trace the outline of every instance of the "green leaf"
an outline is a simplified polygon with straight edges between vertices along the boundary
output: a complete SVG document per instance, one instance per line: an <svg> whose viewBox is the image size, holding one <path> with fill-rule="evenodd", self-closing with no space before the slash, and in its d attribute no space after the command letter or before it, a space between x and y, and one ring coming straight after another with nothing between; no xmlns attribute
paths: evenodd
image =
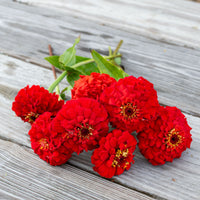
<svg viewBox="0 0 200 200"><path fill-rule="evenodd" d="M71 90L73 87L72 86L68 86L67 91L66 89L66 94L69 96L71 96Z"/></svg>
<svg viewBox="0 0 200 200"><path fill-rule="evenodd" d="M74 86L74 82L79 79L80 79L80 75L83 75L83 73L77 70L70 68L71 69L67 70L68 74L67 75L67 80L72 87Z"/></svg>
<svg viewBox="0 0 200 200"><path fill-rule="evenodd" d="M121 64L121 57L116 57L115 59L114 57L114 62L118 65L120 66ZM116 54L119 55L121 53Z"/></svg>
<svg viewBox="0 0 200 200"><path fill-rule="evenodd" d="M67 100L67 96L71 96L71 92L72 86L69 86L65 88L61 91L60 95L63 100Z"/></svg>
<svg viewBox="0 0 200 200"><path fill-rule="evenodd" d="M63 64L65 66L71 66L75 64L76 62L76 54L75 56L76 52L75 45L79 43L80 39L80 37L76 39L75 42L72 47L71 47L64 52L59 58L59 62Z"/></svg>
<svg viewBox="0 0 200 200"><path fill-rule="evenodd" d="M62 67L62 65L59 61L59 56L51 56L49 57L45 57L45 61L46 60L51 64L57 68L63 70L65 69L63 65Z"/></svg>
<svg viewBox="0 0 200 200"><path fill-rule="evenodd" d="M63 99L61 100L67 100L66 96L63 92L61 95L60 93L60 97Z"/></svg>
<svg viewBox="0 0 200 200"><path fill-rule="evenodd" d="M114 65L110 62L105 59L98 53L97 53L94 49L91 53L95 61L96 62L100 72L101 73L109 74L109 75L117 80L120 80L118 79L123 78L128 76L130 76L126 73L120 68Z"/></svg>
<svg viewBox="0 0 200 200"><path fill-rule="evenodd" d="M90 75L92 72L96 72L99 73L99 70L96 63L94 62L90 63L84 64L78 67L75 68L80 71L84 74L86 75ZM84 61L90 60L91 58L82 57L80 56L76 56L76 64Z"/></svg>

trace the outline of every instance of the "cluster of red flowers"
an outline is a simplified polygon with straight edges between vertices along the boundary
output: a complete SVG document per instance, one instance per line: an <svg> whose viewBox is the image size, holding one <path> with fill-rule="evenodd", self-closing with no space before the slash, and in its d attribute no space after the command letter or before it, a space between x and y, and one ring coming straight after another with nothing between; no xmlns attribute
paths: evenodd
<svg viewBox="0 0 200 200"><path fill-rule="evenodd" d="M94 165L94 170L104 177L109 178L113 176L122 174L124 170L128 170L134 162L134 155L133 154L137 144L137 141L131 133L137 131L138 146L141 152L148 161L154 165L160 165L168 161L172 162L174 158L179 158L184 150L190 146L192 140L190 132L191 129L181 111L175 107L164 107L160 106L157 98L157 93L152 83L141 77L137 78L130 76L117 81L106 74L93 73L89 76L82 76L76 81L71 93L73 98L66 102L59 100L59 96L51 93L39 86L26 87L20 90L13 103L13 110L24 122L29 122L32 126L29 132L32 147L34 151L42 159L52 165L60 165L66 163L74 151L78 154L84 151L94 150L91 161ZM113 129L109 134L109 122Z"/></svg>

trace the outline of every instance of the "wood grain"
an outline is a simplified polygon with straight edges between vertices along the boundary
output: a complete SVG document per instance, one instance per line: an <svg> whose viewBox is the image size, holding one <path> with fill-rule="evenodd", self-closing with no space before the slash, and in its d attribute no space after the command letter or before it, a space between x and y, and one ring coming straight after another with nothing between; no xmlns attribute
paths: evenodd
<svg viewBox="0 0 200 200"><path fill-rule="evenodd" d="M38 63L43 66L50 66L43 58L48 55L48 44L52 44L55 54L60 54L68 47L70 47L76 37L81 33L81 41L78 47L78 55L90 56L89 52L92 47L101 53L108 53L108 45L115 47L120 39L124 39L124 44L120 52L123 54L123 64L127 72L132 75L139 76L143 76L153 83L158 92L159 99L162 104L178 107L188 113L200 116L200 106L199 101L200 91L199 87L200 81L200 56L200 51L168 44L148 39L144 37L116 29L100 25L84 19L71 17L67 11L65 15L58 11L53 11L48 9L33 7L8 1L2 0L0 6L0 35L1 41L0 46L1 52L5 52L29 62Z"/></svg>
<svg viewBox="0 0 200 200"><path fill-rule="evenodd" d="M99 1L87 0L83 1L77 0L70 1L66 0L16 0L19 2L27 3L32 5L56 8L72 16L75 16L91 20L97 23L101 23L126 31L139 34L153 39L176 44L184 46L185 45L190 47L199 49L200 45L200 14L200 5L190 1L184 0L155 0L133 0L135 1L127 0L97 0Z"/></svg>
<svg viewBox="0 0 200 200"><path fill-rule="evenodd" d="M188 119L189 125L194 129L192 130L193 140L192 147L182 154L184 155L179 159L160 167L155 167L149 164L140 154L137 149L136 152L135 163L129 171L118 177L114 177L112 180L127 187L147 194L155 198L178 199L182 200L195 199L197 200L200 196L199 190L200 182L200 138L199 134L200 126L200 118L189 115L185 115ZM52 71L48 69L42 68L32 64L27 63L17 59L2 55L0 55L0 101L0 119L1 123L0 128L0 136L2 139L11 141L23 146L30 147L29 137L27 133L31 126L23 123L19 118L15 117L14 112L11 111L11 104L18 90L28 84L37 84L41 83L41 85L47 88L49 82L53 81ZM92 169L90 158L92 152L83 153L79 156L75 155L69 160L69 164L70 164L84 170L95 174ZM38 162L43 165L43 161L38 159ZM12 71L9 67L12 66ZM61 83L61 88L64 87Z"/></svg>
<svg viewBox="0 0 200 200"><path fill-rule="evenodd" d="M101 178L66 164L60 167L53 167L42 161L35 155L31 149L17 145L7 141L0 140L0 199L39 199L83 199L87 200L102 199L108 200L115 199L131 199L150 200L152 198L140 193Z"/></svg>

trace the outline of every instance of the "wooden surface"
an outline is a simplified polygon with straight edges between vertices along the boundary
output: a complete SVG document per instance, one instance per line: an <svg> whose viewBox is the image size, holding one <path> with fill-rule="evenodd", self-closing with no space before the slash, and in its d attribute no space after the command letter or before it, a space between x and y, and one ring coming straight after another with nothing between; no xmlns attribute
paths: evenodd
<svg viewBox="0 0 200 200"><path fill-rule="evenodd" d="M34 154L30 148L23 147L8 141L0 140L0 179L0 197L4 195L5 199L78 199L94 200L95 199L126 199L130 197L134 197L138 199L153 199L135 191L98 177L68 164L66 164L60 167L53 167L44 162L41 162L39 158Z"/></svg>
<svg viewBox="0 0 200 200"><path fill-rule="evenodd" d="M33 5L39 5L45 7L59 8L59 10L63 10L63 12L76 17L81 17L102 24L108 25L127 32L136 33L144 36L150 38L162 41L163 42L172 43L193 48L200 48L200 4L184 0L133 0L135 1L127 0L87 0L75 0L71 1L65 0L58 0L54 1L50 0L16 0L16 1Z"/></svg>
<svg viewBox="0 0 200 200"><path fill-rule="evenodd" d="M200 199L200 138L199 134L200 126L200 91L199 87L200 81L200 52L198 47L184 47L189 40L184 40L179 43L168 44L155 35L156 40L149 39L146 34L137 35L138 31L118 29L113 25L108 23L111 27L99 24L100 19L90 20L90 15L84 20L81 14L75 18L69 14L73 11L66 7L65 13L61 10L51 10L3 0L0 3L0 36L1 40L0 47L0 114L0 199L109 199L187 199ZM82 39L78 47L78 53L89 57L89 48L93 48L102 53L107 53L107 45L115 46L120 39L124 39L124 44L122 48L123 58L123 64L128 73L137 76L143 76L155 84L159 97L160 102L165 105L177 106L183 110L192 129L193 140L191 148L184 152L181 158L165 165L155 167L151 165L136 151L135 163L128 172L108 180L99 177L97 173L93 172L90 160L91 152L73 156L67 164L60 167L51 167L36 156L30 148L30 141L27 133L30 127L15 116L11 109L11 104L19 89L29 84L39 84L47 88L53 80L53 76L48 64L42 59L49 54L47 46L50 42L58 54L65 50L80 33ZM181 1L174 2L184 2L180 10L192 7L197 3ZM87 1L88 5L96 6L93 0L93 4ZM194 38L194 43L198 44L198 39ZM151 10L151 7L146 6L145 10ZM192 15L198 10L197 5ZM61 87L66 86L62 83ZM58 3L62 1L53 1Z"/></svg>

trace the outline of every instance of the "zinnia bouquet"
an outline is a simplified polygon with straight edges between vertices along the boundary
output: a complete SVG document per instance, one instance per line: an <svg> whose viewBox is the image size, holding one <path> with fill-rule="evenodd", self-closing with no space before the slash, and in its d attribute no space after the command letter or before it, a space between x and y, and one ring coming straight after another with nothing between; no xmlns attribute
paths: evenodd
<svg viewBox="0 0 200 200"><path fill-rule="evenodd" d="M60 56L52 56L44 58L57 68L63 71L61 75L51 84L48 90L38 85L27 86L19 91L12 105L12 110L25 122L30 123L31 127L29 132L32 149L42 159L52 165L61 165L67 162L70 158L73 152L79 154L85 151L94 150L90 161L94 164L93 169L103 177L110 178L113 176L122 174L125 170L129 170L134 161L134 152L137 144L142 155L153 165L161 165L168 161L172 162L174 158L179 158L184 150L190 147L192 140L190 132L191 129L183 113L177 107L164 107L159 105L157 94L152 83L142 77L137 78L124 72L121 66L121 55L118 51L122 43L122 40L113 52L109 47L109 55L104 57L92 49L91 53L93 58L89 58L77 56L75 47L79 42L81 38L77 38L73 46L68 49ZM69 85L60 92L59 83L66 77ZM66 94L71 92L71 100L66 101Z"/></svg>

